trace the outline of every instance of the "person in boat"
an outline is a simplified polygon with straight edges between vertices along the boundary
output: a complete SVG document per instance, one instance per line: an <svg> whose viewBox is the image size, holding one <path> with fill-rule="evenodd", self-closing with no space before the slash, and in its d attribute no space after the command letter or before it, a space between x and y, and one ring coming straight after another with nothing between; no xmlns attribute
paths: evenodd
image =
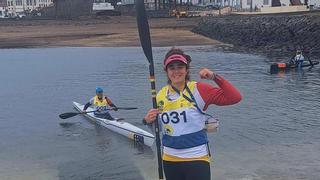
<svg viewBox="0 0 320 180"><path fill-rule="evenodd" d="M303 55L303 51L301 50L297 50L295 56L293 57L292 58L290 62L290 64L294 64L295 65L299 68L301 68L303 63L305 60L305 56ZM307 59L311 65L312 67L313 65L313 63L307 55Z"/></svg>
<svg viewBox="0 0 320 180"><path fill-rule="evenodd" d="M235 104L241 101L242 97L239 91L229 82L221 76L206 68L202 68L199 72L200 78L210 81L214 81L218 86L208 83L191 81L189 76L191 57L183 52L181 49L173 48L165 55L163 66L168 79L168 83L158 93L156 98L157 100L158 109L150 109L145 116L143 120L145 123L150 124L154 122L157 116L162 130L163 162L164 172L167 180L185 180L194 179L211 180L210 163L210 152L208 142L208 138L205 129L205 123L208 117L205 112L209 105L216 104L214 105L222 106Z"/></svg>
<svg viewBox="0 0 320 180"><path fill-rule="evenodd" d="M110 114L107 109L108 105L109 106L113 108L113 110L117 111L118 109L116 105L112 103L112 101L108 97L103 94L103 90L101 87L97 87L96 90L96 96L92 97L89 102L84 105L83 111L85 112L88 107L93 106L94 109L98 111L94 112L94 115L99 118L102 118L110 120L115 120Z"/></svg>
<svg viewBox="0 0 320 180"><path fill-rule="evenodd" d="M297 50L296 53L295 58L294 56L294 60L295 66L296 64L299 69L301 68L304 61L305 60L304 55L303 55L301 50Z"/></svg>

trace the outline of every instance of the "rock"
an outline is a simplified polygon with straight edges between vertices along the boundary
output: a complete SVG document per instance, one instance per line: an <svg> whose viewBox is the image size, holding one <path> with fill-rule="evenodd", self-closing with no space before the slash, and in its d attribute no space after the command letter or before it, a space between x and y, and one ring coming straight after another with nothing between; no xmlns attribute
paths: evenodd
<svg viewBox="0 0 320 180"><path fill-rule="evenodd" d="M234 15L219 17L204 17L192 31L205 36L238 46L257 49L257 51L271 49L293 50L302 48L310 50L314 53L320 53L320 12L316 13L294 14L261 15Z"/></svg>

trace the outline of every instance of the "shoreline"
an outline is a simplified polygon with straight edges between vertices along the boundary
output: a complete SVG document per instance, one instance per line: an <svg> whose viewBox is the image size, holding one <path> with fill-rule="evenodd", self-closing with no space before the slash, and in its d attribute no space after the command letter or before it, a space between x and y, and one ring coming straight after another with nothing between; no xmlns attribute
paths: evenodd
<svg viewBox="0 0 320 180"><path fill-rule="evenodd" d="M0 21L0 48L14 48L69 47L136 47L140 46L140 42L135 17L125 16L120 16L116 17L106 17L103 19L95 19L65 20L25 20L19 21L15 20L7 21ZM198 23L201 18L184 18L180 19L170 18L161 18L155 19L151 18L149 21L152 43L154 47L176 46L219 45L226 45L225 43L191 32L191 31Z"/></svg>
<svg viewBox="0 0 320 180"><path fill-rule="evenodd" d="M289 45L294 41L288 36L289 41L279 43L277 36L267 37L261 33L260 24L258 28L253 27L257 24L266 23L270 26L262 26L269 28L262 32L267 32L273 29L280 29L269 25L271 20L280 17L284 21L289 18L300 17L304 18L311 15L318 16L320 13L308 13L286 17L280 14L270 15L236 15L217 17L209 17L203 18L199 17L189 18L150 18L149 21L152 45L154 47L193 46L215 46L232 51L258 54L262 54L272 58L277 57L284 58L292 55L294 47ZM47 48L70 47L141 47L135 16L115 16L113 17L102 17L96 18L88 17L76 20L0 20L0 49L29 48ZM317 48L314 48L311 55L313 59L318 57ZM286 34L285 29L284 32L278 34ZM307 42L314 40L314 37Z"/></svg>

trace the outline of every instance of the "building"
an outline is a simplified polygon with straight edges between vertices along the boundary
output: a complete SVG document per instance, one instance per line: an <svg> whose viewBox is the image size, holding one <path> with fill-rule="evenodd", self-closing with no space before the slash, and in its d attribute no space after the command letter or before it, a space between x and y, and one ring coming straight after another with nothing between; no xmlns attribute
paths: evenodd
<svg viewBox="0 0 320 180"><path fill-rule="evenodd" d="M0 0L0 18L3 18L8 17L7 8L7 0Z"/></svg>
<svg viewBox="0 0 320 180"><path fill-rule="evenodd" d="M53 5L53 0L0 0L0 11L2 12L1 14L5 13L7 16L11 17L15 17L20 14L22 14L27 11L31 11L38 8L47 7Z"/></svg>

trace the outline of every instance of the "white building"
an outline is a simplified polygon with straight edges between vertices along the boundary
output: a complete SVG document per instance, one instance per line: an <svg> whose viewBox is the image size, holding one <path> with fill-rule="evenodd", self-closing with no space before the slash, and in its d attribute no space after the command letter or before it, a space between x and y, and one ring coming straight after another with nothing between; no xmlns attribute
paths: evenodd
<svg viewBox="0 0 320 180"><path fill-rule="evenodd" d="M7 0L7 4L6 7L0 7L0 9L4 10L10 17L14 17L24 12L25 11L31 11L38 8L45 7L53 5L53 0Z"/></svg>

